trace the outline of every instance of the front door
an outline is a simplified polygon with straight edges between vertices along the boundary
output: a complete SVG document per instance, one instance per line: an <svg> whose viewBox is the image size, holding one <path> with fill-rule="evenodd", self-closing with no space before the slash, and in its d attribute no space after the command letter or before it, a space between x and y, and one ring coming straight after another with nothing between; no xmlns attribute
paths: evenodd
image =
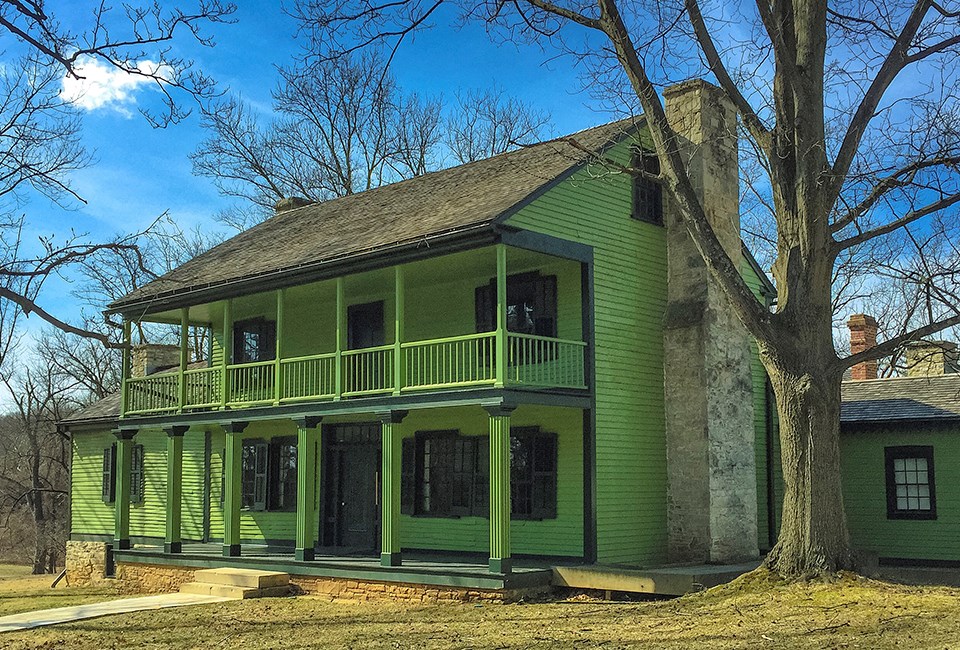
<svg viewBox="0 0 960 650"><path fill-rule="evenodd" d="M380 458L380 424L361 423L329 426L326 430L324 457L326 461L325 474L327 478L324 492L326 496L323 535L324 545L335 548L336 552L345 554L374 552L378 549L380 514L379 502Z"/></svg>

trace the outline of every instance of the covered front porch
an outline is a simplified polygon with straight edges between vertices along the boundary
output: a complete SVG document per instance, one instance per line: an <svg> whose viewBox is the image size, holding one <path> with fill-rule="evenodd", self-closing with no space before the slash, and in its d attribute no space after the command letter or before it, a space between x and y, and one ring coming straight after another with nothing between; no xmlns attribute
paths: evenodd
<svg viewBox="0 0 960 650"><path fill-rule="evenodd" d="M325 413L292 413L283 417L269 409L245 412L247 420L211 421L212 414L194 414L181 422L145 421L116 430L117 454L114 548L120 557L146 552L172 558L202 555L209 560L213 542L223 558L244 558L261 567L260 561L335 564L339 570L409 567L416 574L430 553L444 551L443 571L464 572L503 576L515 573L514 549L524 556L564 557L583 562L591 533L585 499L588 398L542 393L506 393L527 403L488 396L479 399L406 402L405 409L364 406L354 402L331 405ZM143 538L138 525L131 536L130 500L133 447L139 442L147 444L147 465L164 470L166 481L156 481L148 499L164 514L163 543ZM184 476L184 436L192 450L207 448L203 504L194 492L184 499L183 484L200 484L196 476ZM202 546L193 544L200 532L198 506L207 513ZM275 466L283 474L272 488L265 484ZM131 537L157 545L131 549ZM185 508L192 520L185 538L182 522Z"/></svg>

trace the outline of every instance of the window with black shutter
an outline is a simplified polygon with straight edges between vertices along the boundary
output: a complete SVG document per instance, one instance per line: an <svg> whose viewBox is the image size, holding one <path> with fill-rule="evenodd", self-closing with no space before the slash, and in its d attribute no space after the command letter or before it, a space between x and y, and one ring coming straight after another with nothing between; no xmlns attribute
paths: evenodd
<svg viewBox="0 0 960 650"><path fill-rule="evenodd" d="M274 359L276 354L276 322L260 318L237 321L234 325L233 348L233 363L238 364L265 361Z"/></svg>
<svg viewBox="0 0 960 650"><path fill-rule="evenodd" d="M296 509L297 487L297 442L295 436L274 438L269 441L255 439L245 440L242 445L241 462L241 508L254 511L291 511Z"/></svg>
<svg viewBox="0 0 960 650"><path fill-rule="evenodd" d="M402 457L401 511L406 514L437 517L488 516L489 472L489 439L484 436L462 436L456 431L426 431L404 441ZM534 428L519 428L511 431L511 469L512 517L519 519L547 519L557 517L557 435Z"/></svg>
<svg viewBox="0 0 960 650"><path fill-rule="evenodd" d="M557 279L555 275L543 276L538 271L507 276L507 331L550 337L557 337ZM487 332L496 330L496 280L494 277L488 284L478 287L475 292L476 332Z"/></svg>
<svg viewBox="0 0 960 650"><path fill-rule="evenodd" d="M115 500L116 478L116 442L109 447L105 448L103 452L102 477L102 500L106 503L113 503Z"/></svg>
<svg viewBox="0 0 960 650"><path fill-rule="evenodd" d="M138 444L132 446L131 455L131 473L130 502L133 504L140 504L144 502L145 483L144 460L144 446Z"/></svg>
<svg viewBox="0 0 960 650"><path fill-rule="evenodd" d="M663 206L662 187L659 181L638 174L633 177L633 218L639 220L662 226L663 222ZM632 163L633 167L655 176L660 176L660 163L656 153L642 148L635 153Z"/></svg>

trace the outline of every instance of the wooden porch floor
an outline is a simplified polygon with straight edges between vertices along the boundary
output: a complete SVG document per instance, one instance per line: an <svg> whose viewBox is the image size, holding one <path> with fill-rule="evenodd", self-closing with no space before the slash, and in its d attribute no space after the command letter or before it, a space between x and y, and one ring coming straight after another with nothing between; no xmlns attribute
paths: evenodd
<svg viewBox="0 0 960 650"><path fill-rule="evenodd" d="M493 590L516 589L551 585L555 562L515 559L512 573L506 574L490 573L486 560L410 552L404 552L402 565L398 567L382 567L378 555L319 555L312 561L296 561L291 553L256 545L244 545L240 557L223 557L220 543L185 543L181 553L165 553L162 546L137 545L132 550L114 551L114 562L194 567L198 568L237 567L281 571L297 575Z"/></svg>

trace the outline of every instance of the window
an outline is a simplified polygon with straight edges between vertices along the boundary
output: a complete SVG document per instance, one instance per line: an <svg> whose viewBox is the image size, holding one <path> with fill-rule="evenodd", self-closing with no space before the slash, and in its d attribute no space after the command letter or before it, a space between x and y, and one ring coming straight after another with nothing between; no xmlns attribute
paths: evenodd
<svg viewBox="0 0 960 650"><path fill-rule="evenodd" d="M537 271L508 276L507 281L507 331L551 337L557 337L557 276L542 276ZM496 279L492 279L488 284L477 288L475 294L476 329L478 333L496 330Z"/></svg>
<svg viewBox="0 0 960 650"><path fill-rule="evenodd" d="M933 454L933 446L903 446L885 448L887 503L887 519L936 519L936 507Z"/></svg>
<svg viewBox="0 0 960 650"><path fill-rule="evenodd" d="M487 436L462 436L456 431L425 431L403 441L401 491L401 511L405 514L440 517L475 516L488 517L488 479L489 453ZM518 519L556 518L557 450L556 434L542 432L534 427L511 431L511 470L512 516Z"/></svg>
<svg viewBox="0 0 960 650"><path fill-rule="evenodd" d="M662 187L658 181L650 178L639 176L633 176L633 218L658 225L663 225L663 210ZM660 175L660 164L657 155L652 151L641 149L635 153L632 163L633 167L654 175Z"/></svg>
<svg viewBox="0 0 960 650"><path fill-rule="evenodd" d="M234 325L233 348L233 363L240 364L271 360L275 358L276 352L276 322L260 318L237 321Z"/></svg>
<svg viewBox="0 0 960 650"><path fill-rule="evenodd" d="M296 509L297 481L297 441L295 436L274 438L269 441L261 440L243 440L241 459L241 507L248 510L259 511L291 511Z"/></svg>
<svg viewBox="0 0 960 650"><path fill-rule="evenodd" d="M116 475L116 443L104 449L103 454L102 477L102 500L106 503L113 503L115 499Z"/></svg>
<svg viewBox="0 0 960 650"><path fill-rule="evenodd" d="M144 460L144 449L143 445L136 444L132 446L131 455L131 473L130 502L133 504L140 504L144 502L145 483Z"/></svg>
<svg viewBox="0 0 960 650"><path fill-rule="evenodd" d="M352 350L381 346L385 344L384 309L384 301L378 301L369 303L352 305L347 308L347 340L348 348Z"/></svg>
<svg viewBox="0 0 960 650"><path fill-rule="evenodd" d="M114 503L116 496L117 464L117 446L116 442L103 450L102 478L102 500L106 503ZM144 460L144 450L143 445L133 445L131 452L131 462L130 477L131 481L130 494L130 504L136 504L142 503L144 499L145 483Z"/></svg>

